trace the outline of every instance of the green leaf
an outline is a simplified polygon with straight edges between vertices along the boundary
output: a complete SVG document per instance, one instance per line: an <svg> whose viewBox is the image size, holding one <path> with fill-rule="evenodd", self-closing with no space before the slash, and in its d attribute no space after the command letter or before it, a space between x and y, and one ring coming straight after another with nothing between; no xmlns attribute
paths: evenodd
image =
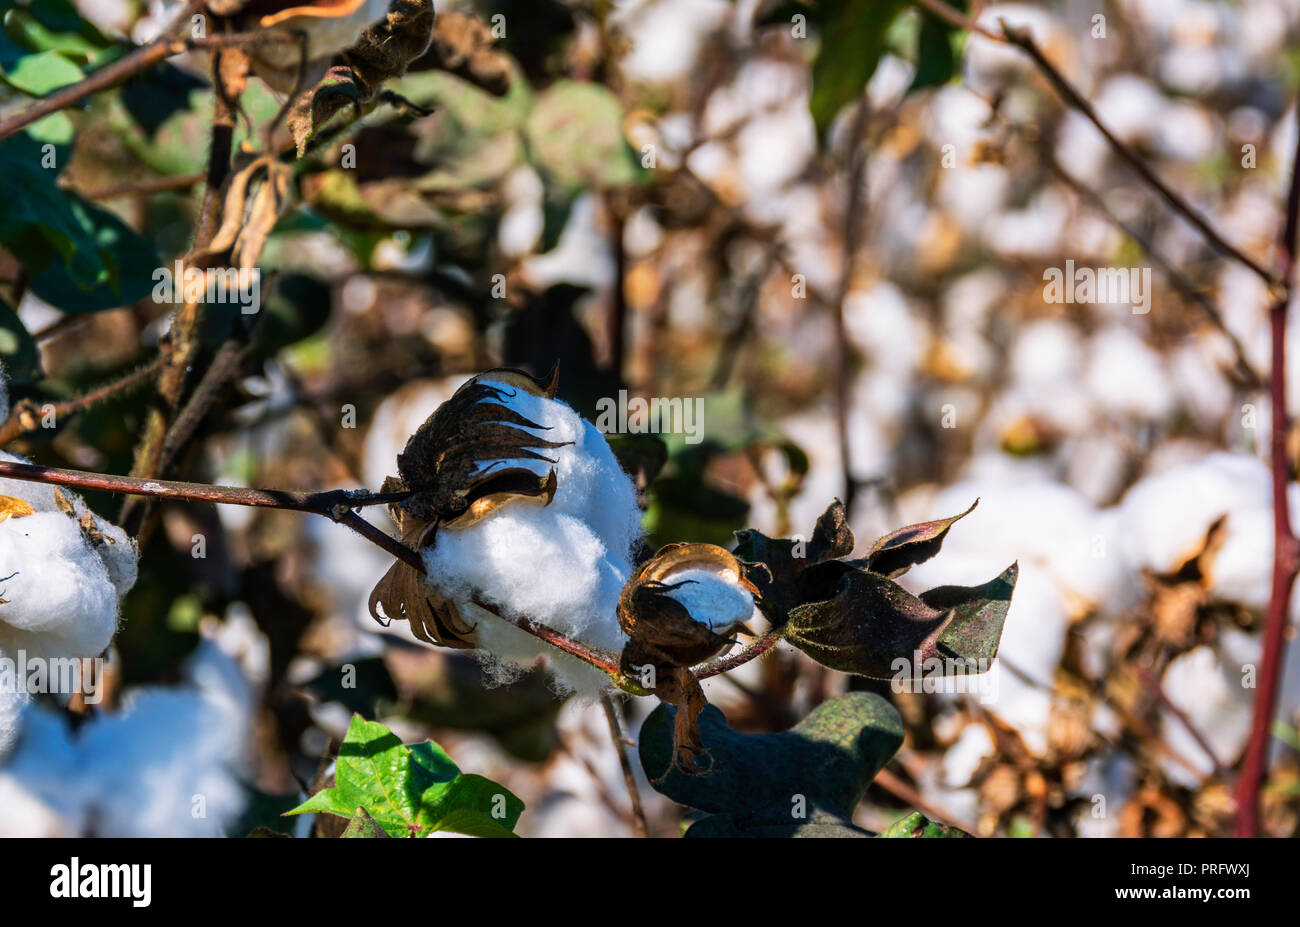
<svg viewBox="0 0 1300 927"><path fill-rule="evenodd" d="M379 838L388 839L389 835L384 830L363 808L358 807L348 825L340 836L344 838Z"/></svg>
<svg viewBox="0 0 1300 927"><path fill-rule="evenodd" d="M70 313L91 313L133 304L149 295L154 285L153 275L159 264L159 257L152 243L129 228L113 213L82 199L74 194L68 194L69 203L82 231L78 246L97 258L103 269L88 285L73 272L73 267L51 263L33 277L31 291L50 304Z"/></svg>
<svg viewBox="0 0 1300 927"><path fill-rule="evenodd" d="M13 309L4 302L0 300L0 366L3 370L5 377L15 382L29 382L39 379L42 375L39 353L36 343Z"/></svg>
<svg viewBox="0 0 1300 927"><path fill-rule="evenodd" d="M462 814L448 820L456 812L471 811L509 833L515 825L525 805L502 786L480 776L461 774L451 758L433 741L407 746L382 724L354 715L335 765L335 786L317 793L287 814L316 812L333 814L353 819L360 808L391 837L425 836L436 830L472 827L489 836L481 819Z"/></svg>
<svg viewBox="0 0 1300 927"><path fill-rule="evenodd" d="M823 137L842 108L862 95L887 47L890 28L898 14L909 6L902 0L816 0L814 4L790 3L779 7L762 21L767 24L784 23L788 28L794 14L802 14L815 25L819 38L819 47L812 66L812 86L810 109L819 134Z"/></svg>
<svg viewBox="0 0 1300 927"><path fill-rule="evenodd" d="M623 111L618 99L610 90L600 84L563 80L550 86L538 99L524 126L524 132L531 158L548 178L571 193L584 188L607 188L644 182L646 174L622 132Z"/></svg>
<svg viewBox="0 0 1300 927"><path fill-rule="evenodd" d="M43 96L53 91L78 82L84 78L81 68L60 51L51 50L27 55L0 70L6 83L23 93L33 96Z"/></svg>
<svg viewBox="0 0 1300 927"><path fill-rule="evenodd" d="M470 808L463 808L452 811L442 818L435 827L435 830L453 832L481 838L518 838L516 834L488 815Z"/></svg>
<svg viewBox="0 0 1300 927"><path fill-rule="evenodd" d="M908 89L908 93L931 86L940 86L950 81L957 72L961 51L965 38L965 31L956 27L926 11L920 11L921 23L917 42L916 69L912 83ZM949 5L962 12L966 12L967 4L964 0L949 0Z"/></svg>
<svg viewBox="0 0 1300 927"><path fill-rule="evenodd" d="M707 812L737 816L737 821L763 821L788 827L817 819L816 811L846 821L877 773L894 754L904 739L901 718L889 702L875 693L855 692L822 703L792 729L775 734L747 735L731 730L722 712L709 704L699 715L701 740L714 762L708 775L687 775L673 765L673 721L676 709L661 704L642 725L638 745L640 761L654 788L673 800Z"/></svg>
<svg viewBox="0 0 1300 927"><path fill-rule="evenodd" d="M884 838L967 838L972 836L957 828L932 821L919 812L913 812L897 821L877 836Z"/></svg>

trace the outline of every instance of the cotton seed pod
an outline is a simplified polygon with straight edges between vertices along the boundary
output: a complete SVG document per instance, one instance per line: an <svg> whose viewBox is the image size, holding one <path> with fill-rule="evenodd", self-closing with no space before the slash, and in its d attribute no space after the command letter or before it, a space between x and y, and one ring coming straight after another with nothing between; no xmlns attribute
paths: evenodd
<svg viewBox="0 0 1300 927"><path fill-rule="evenodd" d="M722 547L702 543L668 544L641 566L624 587L617 609L619 625L631 640L623 653L625 672L636 666L688 667L706 661L734 644L734 634L743 629L753 610L757 588L747 579L744 565Z"/></svg>
<svg viewBox="0 0 1300 927"><path fill-rule="evenodd" d="M410 492L408 497L389 507L406 545L418 550L435 544L438 527L465 528L485 519L505 505L520 502L549 505L558 487L554 468L543 474L517 463L523 461L557 462L539 451L567 446L570 442L552 442L536 434L547 429L505 405L512 389L553 400L559 368L541 381L519 370L495 369L472 378L434 412L410 439L397 460L399 476L386 479L383 492ZM394 564L375 588L370 599L371 615L386 624L376 607L381 605L385 617L407 619L417 637L430 643L461 648L474 647L472 622L462 619L456 605L429 588L424 575L401 561Z"/></svg>

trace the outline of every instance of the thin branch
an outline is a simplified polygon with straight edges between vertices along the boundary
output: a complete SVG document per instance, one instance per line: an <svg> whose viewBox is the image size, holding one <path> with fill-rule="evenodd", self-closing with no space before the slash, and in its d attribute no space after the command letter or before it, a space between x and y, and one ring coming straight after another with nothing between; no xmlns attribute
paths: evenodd
<svg viewBox="0 0 1300 927"><path fill-rule="evenodd" d="M725 673L760 657L782 639L784 627L773 627L745 649L734 655L721 658L698 668L694 671L695 676L701 680Z"/></svg>
<svg viewBox="0 0 1300 927"><path fill-rule="evenodd" d="M1272 287L1279 281L1269 270L1223 238L1195 208L1163 181L1139 154L1117 137L1101 119L1092 105L1045 56L1027 29L1014 27L1004 19L1000 20L1001 34L979 24L940 0L912 0L916 4L953 25L1000 44L1010 44L1025 52L1063 100L1091 122L1117 154L1178 213L1197 229L1214 248L1242 263Z"/></svg>
<svg viewBox="0 0 1300 927"><path fill-rule="evenodd" d="M638 837L648 837L647 821L635 775L625 748L625 739L618 705L608 693L601 693L601 702L608 724L613 745L618 757L625 785L631 805L632 818L635 832Z"/></svg>
<svg viewBox="0 0 1300 927"><path fill-rule="evenodd" d="M79 193L84 199L97 201L183 190L202 182L207 175L202 172L184 175L144 179Z"/></svg>
<svg viewBox="0 0 1300 927"><path fill-rule="evenodd" d="M1270 311L1272 348L1271 393L1271 455L1274 527L1274 546L1271 595L1267 615L1253 722L1236 794L1237 802L1236 836L1257 836L1259 829L1259 799L1271 742L1272 719L1282 675L1290 597L1300 565L1300 547L1290 522L1288 492L1291 477L1287 451L1288 415L1286 381L1286 341L1288 309L1293 290L1292 280L1296 254L1298 215L1300 211L1300 135L1298 131L1287 204L1286 221L1278 242L1278 262L1281 268L1280 290Z"/></svg>
<svg viewBox="0 0 1300 927"><path fill-rule="evenodd" d="M237 45L275 44L299 41L294 34L286 31L266 31L184 39L176 38L171 35L178 25L203 6L205 0L191 0L168 30L152 42L138 48L80 81L59 90L0 121L0 141L40 119L71 106L89 96L110 88L130 77L146 70L168 58L194 49L227 47Z"/></svg>
<svg viewBox="0 0 1300 927"><path fill-rule="evenodd" d="M165 363L166 357L164 352L148 364L116 380L100 386L76 398L53 404L47 412L52 412L56 419L82 411L115 397L129 392L153 379ZM0 448L25 433L36 430L40 427L40 421L46 413L34 400L23 400L16 404L6 421L0 424Z"/></svg>
<svg viewBox="0 0 1300 927"><path fill-rule="evenodd" d="M295 491L246 488L105 474L0 460L0 478L5 478L63 486L81 490L102 491L159 498L282 509L320 514L347 523L344 513L358 507L392 503L404 499L408 493L372 493L366 490Z"/></svg>

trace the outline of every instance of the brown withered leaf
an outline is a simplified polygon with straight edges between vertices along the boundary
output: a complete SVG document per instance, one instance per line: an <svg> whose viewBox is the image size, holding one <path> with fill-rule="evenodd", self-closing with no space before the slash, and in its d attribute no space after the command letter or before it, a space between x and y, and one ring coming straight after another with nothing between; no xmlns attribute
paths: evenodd
<svg viewBox="0 0 1300 927"><path fill-rule="evenodd" d="M364 30L355 44L343 53L344 65L331 68L320 83L302 93L293 103L286 122L301 157L313 135L337 113L350 106L358 111L374 100L383 82L402 76L409 65L429 48L435 23L435 13L432 0L393 0L385 17Z"/></svg>
<svg viewBox="0 0 1300 927"><path fill-rule="evenodd" d="M12 518L19 518L35 514L35 510L26 500L16 497L0 495L0 523Z"/></svg>
<svg viewBox="0 0 1300 927"><path fill-rule="evenodd" d="M818 519L811 538L806 544L791 539L771 538L753 529L737 531L736 557L747 566L747 574L759 592L759 607L773 624L784 624L792 608L807 600L800 590L801 578L806 571L832 558L845 556L853 550L854 538L847 522L843 505L837 498Z"/></svg>
<svg viewBox="0 0 1300 927"><path fill-rule="evenodd" d="M58 487L54 487L53 492L56 505L60 511L69 517L76 517L75 507L62 490Z"/></svg>

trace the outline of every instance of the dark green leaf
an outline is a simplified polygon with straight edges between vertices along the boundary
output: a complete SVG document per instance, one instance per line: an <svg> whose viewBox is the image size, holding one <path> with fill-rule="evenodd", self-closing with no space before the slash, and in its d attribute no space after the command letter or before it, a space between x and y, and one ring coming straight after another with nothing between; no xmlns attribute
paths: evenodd
<svg viewBox="0 0 1300 927"><path fill-rule="evenodd" d="M1014 564L992 581L977 587L944 586L924 592L920 598L932 608L951 609L952 618L939 636L937 643L939 652L951 658L965 662L990 661L996 656L1002 631L1018 576L1018 564Z"/></svg>
<svg viewBox="0 0 1300 927"><path fill-rule="evenodd" d="M699 717L701 741L714 760L709 775L692 777L673 766L673 724L675 709L661 704L647 719L639 734L639 757L652 786L676 802L713 813L772 819L772 815L797 824L814 819L816 810L847 820L872 780L903 742L901 717L888 701L874 693L854 692L823 703L791 730L773 734L744 736L730 728L720 710L706 705Z"/></svg>
<svg viewBox="0 0 1300 927"><path fill-rule="evenodd" d="M39 353L36 343L13 309L0 300L0 366L3 370L5 377L14 382L29 382L39 379L42 375Z"/></svg>

